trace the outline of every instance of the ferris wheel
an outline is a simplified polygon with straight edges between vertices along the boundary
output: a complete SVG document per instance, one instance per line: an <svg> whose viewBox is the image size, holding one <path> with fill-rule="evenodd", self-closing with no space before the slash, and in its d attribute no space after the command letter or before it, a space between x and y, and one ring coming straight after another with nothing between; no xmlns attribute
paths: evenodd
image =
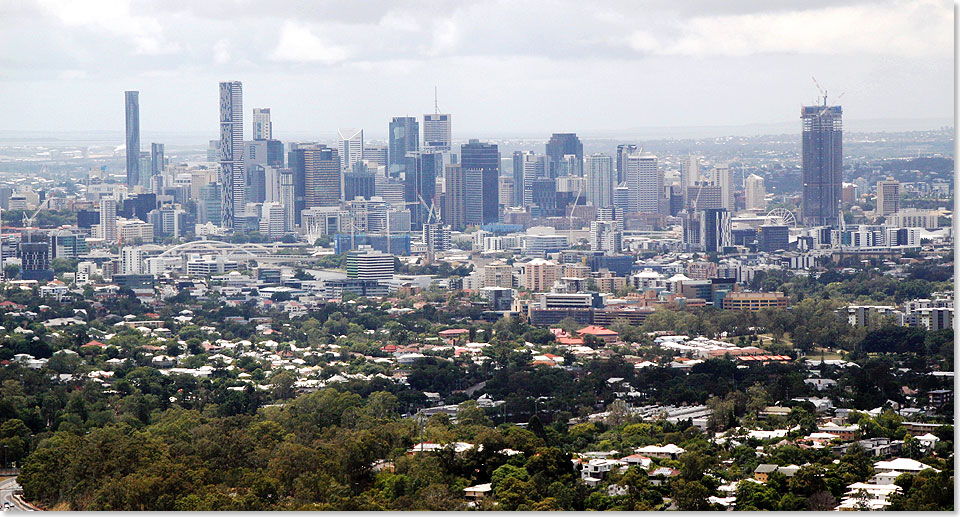
<svg viewBox="0 0 960 517"><path fill-rule="evenodd" d="M797 223L795 215L793 212L784 208L776 208L767 212L766 216L772 224L784 226L795 227Z"/></svg>

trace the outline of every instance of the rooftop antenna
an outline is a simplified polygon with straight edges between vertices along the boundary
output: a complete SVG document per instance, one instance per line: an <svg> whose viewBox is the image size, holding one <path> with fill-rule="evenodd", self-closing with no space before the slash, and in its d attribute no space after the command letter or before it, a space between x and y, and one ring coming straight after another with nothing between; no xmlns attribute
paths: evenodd
<svg viewBox="0 0 960 517"><path fill-rule="evenodd" d="M437 87L435 84L435 114L439 114L438 102Z"/></svg>

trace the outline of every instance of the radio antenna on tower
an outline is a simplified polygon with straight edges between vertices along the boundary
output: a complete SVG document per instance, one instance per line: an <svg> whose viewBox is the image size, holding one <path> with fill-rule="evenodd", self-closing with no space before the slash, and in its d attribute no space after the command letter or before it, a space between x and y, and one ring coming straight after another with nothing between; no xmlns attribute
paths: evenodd
<svg viewBox="0 0 960 517"><path fill-rule="evenodd" d="M437 91L437 87L435 84L435 114L439 114L438 101Z"/></svg>

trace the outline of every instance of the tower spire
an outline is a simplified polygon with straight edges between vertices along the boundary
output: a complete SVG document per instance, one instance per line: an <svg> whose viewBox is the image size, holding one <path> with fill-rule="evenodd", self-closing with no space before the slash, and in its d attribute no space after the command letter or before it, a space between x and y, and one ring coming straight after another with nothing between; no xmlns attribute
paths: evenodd
<svg viewBox="0 0 960 517"><path fill-rule="evenodd" d="M438 101L437 91L437 87L435 84L435 114L439 114Z"/></svg>

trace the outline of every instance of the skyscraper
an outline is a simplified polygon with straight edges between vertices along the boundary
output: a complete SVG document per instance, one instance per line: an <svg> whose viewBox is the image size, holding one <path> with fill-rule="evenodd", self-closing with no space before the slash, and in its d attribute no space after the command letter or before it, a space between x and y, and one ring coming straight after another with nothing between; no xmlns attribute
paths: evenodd
<svg viewBox="0 0 960 517"><path fill-rule="evenodd" d="M512 206L518 207L523 206L523 184L525 154L533 154L528 151L514 151L512 158L513 180L514 195L511 201Z"/></svg>
<svg viewBox="0 0 960 517"><path fill-rule="evenodd" d="M825 97L824 104L820 106L805 106L801 108L802 130L802 221L803 225L824 226L836 226L839 222L839 205L841 197L842 179L842 110L840 106L827 106Z"/></svg>
<svg viewBox="0 0 960 517"><path fill-rule="evenodd" d="M303 209L321 206L338 206L341 198L342 188L340 162L338 151L321 144L299 147L290 153L289 160L290 167L293 171L295 191L295 198L302 195L302 201L295 199L294 208L296 212L295 217L298 222L300 213Z"/></svg>
<svg viewBox="0 0 960 517"><path fill-rule="evenodd" d="M633 144L619 144L617 147L616 163L617 183L618 185L626 181L626 172L624 160L625 156L635 153L639 148Z"/></svg>
<svg viewBox="0 0 960 517"><path fill-rule="evenodd" d="M270 108L253 108L253 140L272 140L272 130L271 113Z"/></svg>
<svg viewBox="0 0 960 517"><path fill-rule="evenodd" d="M139 113L139 91L125 91L126 150L126 170L127 186L132 187L139 184L140 180L140 136Z"/></svg>
<svg viewBox="0 0 960 517"><path fill-rule="evenodd" d="M245 173L243 155L242 102L242 86L240 81L220 82L220 139L219 154L221 163L219 181L222 189L221 200L221 225L226 228L234 228L234 215L236 211L244 206L244 185Z"/></svg>
<svg viewBox="0 0 960 517"><path fill-rule="evenodd" d="M419 123L415 117L394 117L389 124L389 131L388 136L389 140L387 172L390 177L399 177L405 166L405 157L408 152L419 151Z"/></svg>
<svg viewBox="0 0 960 517"><path fill-rule="evenodd" d="M696 185L699 180L699 168L698 164L699 160L697 156L689 155L681 160L681 172L680 179L684 205L687 205L687 197L688 188Z"/></svg>
<svg viewBox="0 0 960 517"><path fill-rule="evenodd" d="M731 213L734 211L734 197L733 173L727 163L717 164L712 171L712 182L715 186L719 186L721 190L722 207Z"/></svg>
<svg viewBox="0 0 960 517"><path fill-rule="evenodd" d="M763 177L752 173L745 181L745 202L747 210L761 210L766 208L766 203L765 198L766 192Z"/></svg>
<svg viewBox="0 0 960 517"><path fill-rule="evenodd" d="M151 175L160 175L165 167L164 144L160 143L151 143Z"/></svg>
<svg viewBox="0 0 960 517"><path fill-rule="evenodd" d="M550 167L550 160L548 156L544 155L538 155L531 152L525 152L520 155L520 164L522 173L521 180L521 202L520 206L529 207L534 203L533 187L535 180L547 178ZM515 155L515 168L517 164Z"/></svg>
<svg viewBox="0 0 960 517"><path fill-rule="evenodd" d="M730 214L726 209L706 209L702 211L701 226L701 243L705 252L721 252L724 248L732 245L732 230Z"/></svg>
<svg viewBox="0 0 960 517"><path fill-rule="evenodd" d="M623 157L626 177L626 183L630 193L628 212L659 213L660 201L663 190L663 174L659 168L657 156L649 153L633 153Z"/></svg>
<svg viewBox="0 0 960 517"><path fill-rule="evenodd" d="M559 167L565 155L576 155L576 163L582 163L583 157L583 145L575 133L554 133L546 144L545 154L551 158L551 167L548 173L549 177L556 177L559 173Z"/></svg>
<svg viewBox="0 0 960 517"><path fill-rule="evenodd" d="M424 114L424 132L423 139L425 152L434 152L439 153L451 151L451 114L444 114L436 113L434 114Z"/></svg>
<svg viewBox="0 0 960 517"><path fill-rule="evenodd" d="M407 154L404 176L404 200L411 211L412 230L420 232L423 224L427 222L431 209L436 219L438 208L434 204L437 176L442 173L442 153L422 152L411 152Z"/></svg>
<svg viewBox="0 0 960 517"><path fill-rule="evenodd" d="M482 142L476 139L471 139L468 143L461 146L461 153L460 160L467 190L465 210L466 223L480 225L499 222L499 187L500 157L498 146L494 144Z"/></svg>
<svg viewBox="0 0 960 517"><path fill-rule="evenodd" d="M352 170L354 164L359 163L363 158L363 130L356 128L342 128L338 130L338 151L341 161L341 168L344 170Z"/></svg>
<svg viewBox="0 0 960 517"><path fill-rule="evenodd" d="M462 230L466 226L465 217L465 198L467 194L464 178L464 174L460 164L447 164L444 168L444 180L446 191L444 195L444 208L442 216L443 221L456 231Z"/></svg>
<svg viewBox="0 0 960 517"><path fill-rule="evenodd" d="M612 157L601 153L596 153L587 156L585 169L587 180L587 201L594 206L598 208L608 207L613 205L613 199L614 189L616 185L613 168L613 161Z"/></svg>

